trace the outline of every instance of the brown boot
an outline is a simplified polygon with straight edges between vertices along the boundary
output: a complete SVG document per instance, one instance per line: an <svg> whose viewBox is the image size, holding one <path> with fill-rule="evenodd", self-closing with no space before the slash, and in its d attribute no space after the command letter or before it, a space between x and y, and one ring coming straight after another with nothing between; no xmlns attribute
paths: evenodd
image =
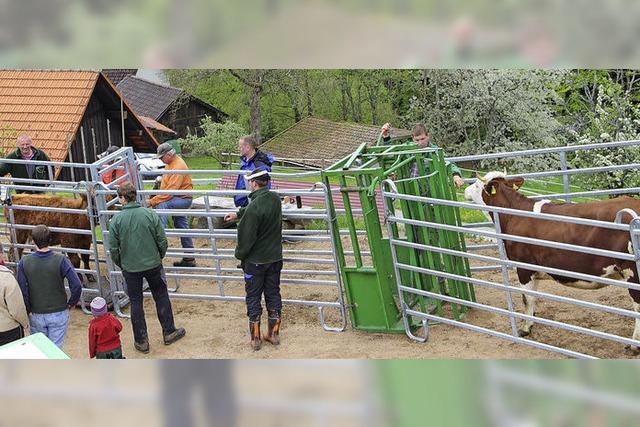
<svg viewBox="0 0 640 427"><path fill-rule="evenodd" d="M249 325L251 340L251 345L254 351L260 350L262 343L260 328L260 320L255 321L249 321Z"/></svg>
<svg viewBox="0 0 640 427"><path fill-rule="evenodd" d="M279 332L281 323L281 319L279 315L273 317L270 315L268 319L268 333L263 336L264 340L269 342L274 345L280 345Z"/></svg>

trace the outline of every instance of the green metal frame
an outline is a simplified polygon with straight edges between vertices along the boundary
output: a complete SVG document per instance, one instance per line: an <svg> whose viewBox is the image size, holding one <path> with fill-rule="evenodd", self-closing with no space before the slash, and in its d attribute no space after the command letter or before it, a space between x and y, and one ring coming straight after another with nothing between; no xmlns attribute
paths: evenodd
<svg viewBox="0 0 640 427"><path fill-rule="evenodd" d="M435 148L421 148L414 144L368 147L362 143L355 152L342 159L322 172L322 179L329 191L338 184L344 205L350 245L353 250L353 261L347 259L339 231L338 220L333 198L329 197L331 220L329 225L331 229L353 328L373 332L405 332L389 238L384 234L376 203L376 197L382 181L391 178L397 183L398 191L404 194L422 195L454 201L456 196L442 151ZM470 270L466 258L443 255L433 252L395 246L397 259L402 263L469 276ZM404 239L410 242L434 245L465 251L464 238L458 233L421 227L406 226L403 235L395 223L392 227L394 239ZM419 289L444 293L468 300L475 299L472 286L459 281L439 280L434 276L402 271L402 283ZM458 208L431 205L403 200L399 203L403 217L418 220L461 225ZM422 310L437 310L442 314L443 307L439 301L405 293L405 304L409 307L418 307ZM349 193L357 193L361 205L367 240L359 240L351 202L349 198ZM371 264L367 265L362 257L362 247L368 243L371 256ZM452 304L453 315L458 318L464 313L464 307ZM385 207L388 213L395 213L393 203L387 202ZM419 177L413 177L411 170L417 170Z"/></svg>

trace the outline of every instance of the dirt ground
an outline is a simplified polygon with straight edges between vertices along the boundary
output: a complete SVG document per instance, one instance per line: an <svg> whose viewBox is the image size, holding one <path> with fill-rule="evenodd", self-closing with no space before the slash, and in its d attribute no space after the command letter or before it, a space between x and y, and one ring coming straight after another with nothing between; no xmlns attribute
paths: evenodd
<svg viewBox="0 0 640 427"><path fill-rule="evenodd" d="M564 356L455 327L441 324L431 326L428 343L418 343L410 340L403 334L375 334L359 331L348 326L344 332L325 332L320 325L317 308L301 306L286 305L283 311L282 343L278 348L265 343L261 351L253 352L248 345L248 326L243 302L201 301L174 299L173 304L176 324L187 329L186 338L171 346L164 345L152 300L145 301L150 340L151 352L146 355L134 351L130 320L122 319L124 330L122 334L123 348L126 357L159 359L170 358L330 358L368 359L517 358L560 358ZM632 319L547 301L538 300L537 316L613 333L629 338L634 330ZM605 358L629 358L621 344L535 324L531 339ZM631 309L631 301L626 290L610 287L592 291L583 291L559 286L552 282L545 281L539 290L566 296L580 298L624 308ZM90 318L79 310L74 310L64 349L72 358L87 358L87 325ZM314 285L282 285L282 298L335 301L337 297L337 288ZM508 318L475 309L467 312L465 322L509 333L510 327ZM179 293L216 294L218 287L216 282L204 280L181 280ZM476 287L477 301L506 309L506 299L503 291ZM325 242L299 242L295 244L285 244L285 249L317 250L329 248ZM285 268L324 270L334 266L310 263L299 264L285 264ZM243 295L243 283L229 281L225 286L228 295ZM500 272L480 272L473 277L500 282ZM339 323L337 310L327 309L328 323L335 326ZM282 276L328 280L330 276L306 276L291 274ZM513 294L514 305L521 313L523 307L521 296ZM233 249L233 241L221 241L218 247ZM235 267L236 261L225 261L222 267ZM199 265L212 265L210 261L200 261ZM197 246L204 247L207 242L199 242ZM511 279L515 283L516 277L512 272ZM168 265L174 260L168 259L164 261ZM266 312L263 316L263 329L266 316Z"/></svg>

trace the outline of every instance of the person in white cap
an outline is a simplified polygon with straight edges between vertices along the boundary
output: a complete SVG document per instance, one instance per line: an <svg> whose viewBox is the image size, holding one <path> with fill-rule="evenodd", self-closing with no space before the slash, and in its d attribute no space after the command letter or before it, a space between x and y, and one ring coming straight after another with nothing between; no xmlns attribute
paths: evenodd
<svg viewBox="0 0 640 427"><path fill-rule="evenodd" d="M157 209L190 209L192 202L192 195L180 195L160 194L152 197L149 201L150 206ZM176 150L168 143L163 143L158 146L156 157L166 164L165 170L188 170L188 167L182 158L176 154ZM192 180L190 174L164 174L161 179L160 190L171 190L180 191L193 189ZM177 215L172 215L175 228L178 229L189 230L189 224L187 216ZM174 262L173 265L177 267L196 267L195 258L186 256L180 261ZM194 245L191 237L180 237L181 244L186 253L192 252ZM164 229L168 222L168 215L159 215Z"/></svg>
<svg viewBox="0 0 640 427"><path fill-rule="evenodd" d="M104 298L100 297L95 297L90 304L91 311L93 318L89 324L89 352L90 358L103 359L123 359L120 337L119 335L122 330L122 325L120 321L108 312L107 304Z"/></svg>
<svg viewBox="0 0 640 427"><path fill-rule="evenodd" d="M245 282L247 312L252 346L253 350L260 350L262 343L262 337L260 331L260 319L262 312L262 295L264 295L268 316L268 333L264 336L265 340L275 345L280 343L279 333L281 324L281 314L282 304L280 290L280 277L283 264L282 257L282 210L279 196L267 188L270 178L267 169L257 168L247 178L251 192L249 196L250 202L246 207L242 207L237 214L233 213L226 216L225 220L230 221L240 218L237 231L238 241L234 256L241 261Z"/></svg>

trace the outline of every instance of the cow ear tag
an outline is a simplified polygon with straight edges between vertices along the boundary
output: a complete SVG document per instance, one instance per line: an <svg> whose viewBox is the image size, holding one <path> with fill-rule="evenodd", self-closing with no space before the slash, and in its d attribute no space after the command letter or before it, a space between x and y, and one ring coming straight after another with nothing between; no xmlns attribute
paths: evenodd
<svg viewBox="0 0 640 427"><path fill-rule="evenodd" d="M491 190L491 195L495 195L497 192L496 188L494 187L492 187Z"/></svg>

